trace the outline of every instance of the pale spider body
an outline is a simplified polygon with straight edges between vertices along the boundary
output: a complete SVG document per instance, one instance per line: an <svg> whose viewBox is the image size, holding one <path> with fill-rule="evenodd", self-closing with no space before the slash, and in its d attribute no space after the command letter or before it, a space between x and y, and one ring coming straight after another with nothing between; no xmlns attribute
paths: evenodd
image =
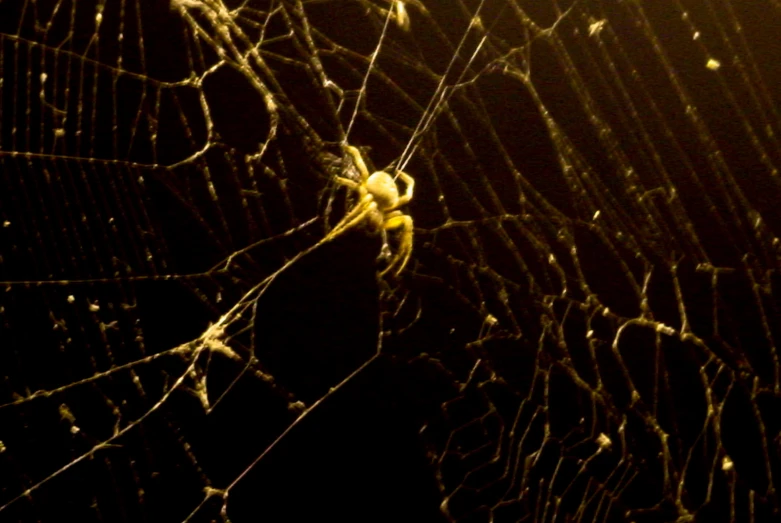
<svg viewBox="0 0 781 523"><path fill-rule="evenodd" d="M331 231L326 239L331 239L351 228L363 223L373 232L381 231L384 239L387 230L400 230L398 253L390 254L390 262L380 274L384 274L395 268L395 274L399 275L406 265L411 254L413 238L413 222L411 217L402 213L399 208L409 202L412 198L414 186L414 178L399 170L398 175L406 185L404 194L400 195L396 182L390 174L384 171L377 171L370 175L359 150L352 146L346 146L346 151L351 157L360 177L359 181L340 176L336 177L337 182L357 192L358 202ZM382 249L386 254L390 252L386 242Z"/></svg>

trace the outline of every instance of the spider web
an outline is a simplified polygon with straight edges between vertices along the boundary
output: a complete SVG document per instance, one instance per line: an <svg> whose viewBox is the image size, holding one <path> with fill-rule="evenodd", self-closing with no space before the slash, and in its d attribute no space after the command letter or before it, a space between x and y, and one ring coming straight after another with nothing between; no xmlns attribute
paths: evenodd
<svg viewBox="0 0 781 523"><path fill-rule="evenodd" d="M779 335L779 83L781 3L763 2L580 0L253 1L181 0L167 2L32 0L0 4L0 333L0 521L294 521L337 517L344 521L770 521L779 518L777 483L781 454L781 382L776 339ZM393 230L384 239L358 225L332 239L326 235L357 202L334 178L360 179L343 146L356 145L374 168L413 175L417 192L405 211L414 219L414 254L399 278L377 276L401 241Z"/></svg>

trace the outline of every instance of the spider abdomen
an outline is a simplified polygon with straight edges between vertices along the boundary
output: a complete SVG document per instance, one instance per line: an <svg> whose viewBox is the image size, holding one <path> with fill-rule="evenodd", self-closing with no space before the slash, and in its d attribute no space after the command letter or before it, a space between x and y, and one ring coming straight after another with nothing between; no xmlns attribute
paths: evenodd
<svg viewBox="0 0 781 523"><path fill-rule="evenodd" d="M399 201L398 189L396 183L391 175L384 171L376 171L366 180L366 189L372 196L380 209L387 209L395 205Z"/></svg>

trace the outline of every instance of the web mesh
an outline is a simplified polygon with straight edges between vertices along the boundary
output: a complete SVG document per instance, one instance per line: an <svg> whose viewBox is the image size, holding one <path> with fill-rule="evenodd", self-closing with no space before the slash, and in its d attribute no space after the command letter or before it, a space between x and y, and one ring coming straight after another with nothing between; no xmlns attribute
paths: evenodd
<svg viewBox="0 0 781 523"><path fill-rule="evenodd" d="M770 521L780 517L775 478L781 473L781 383L776 339L779 335L779 82L781 6L778 2L553 0L265 1L176 0L167 2L33 0L0 4L0 318L0 520L294 521L337 514L345 521ZM346 146L356 146L369 166L412 175L416 192L403 212L414 219L413 255L399 276L379 274L403 246L404 230L373 231L364 221L339 229L359 201L338 177L360 184L362 173Z"/></svg>

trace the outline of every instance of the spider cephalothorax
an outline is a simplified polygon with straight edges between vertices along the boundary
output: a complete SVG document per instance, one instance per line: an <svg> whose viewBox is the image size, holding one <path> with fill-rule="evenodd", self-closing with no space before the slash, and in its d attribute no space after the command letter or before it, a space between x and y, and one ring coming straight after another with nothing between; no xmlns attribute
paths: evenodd
<svg viewBox="0 0 781 523"><path fill-rule="evenodd" d="M413 219L397 209L409 202L412 198L414 186L414 179L406 173L398 170L398 175L406 185L404 194L400 195L395 179L388 172L378 171L370 174L359 150L352 146L346 146L346 152L351 156L360 178L359 182L340 176L335 177L337 182L355 191L358 197L358 202L329 233L326 239L330 239L361 223L367 224L374 231L400 230L399 247L381 274L385 274L394 268L397 276L405 267L411 254L413 238Z"/></svg>

